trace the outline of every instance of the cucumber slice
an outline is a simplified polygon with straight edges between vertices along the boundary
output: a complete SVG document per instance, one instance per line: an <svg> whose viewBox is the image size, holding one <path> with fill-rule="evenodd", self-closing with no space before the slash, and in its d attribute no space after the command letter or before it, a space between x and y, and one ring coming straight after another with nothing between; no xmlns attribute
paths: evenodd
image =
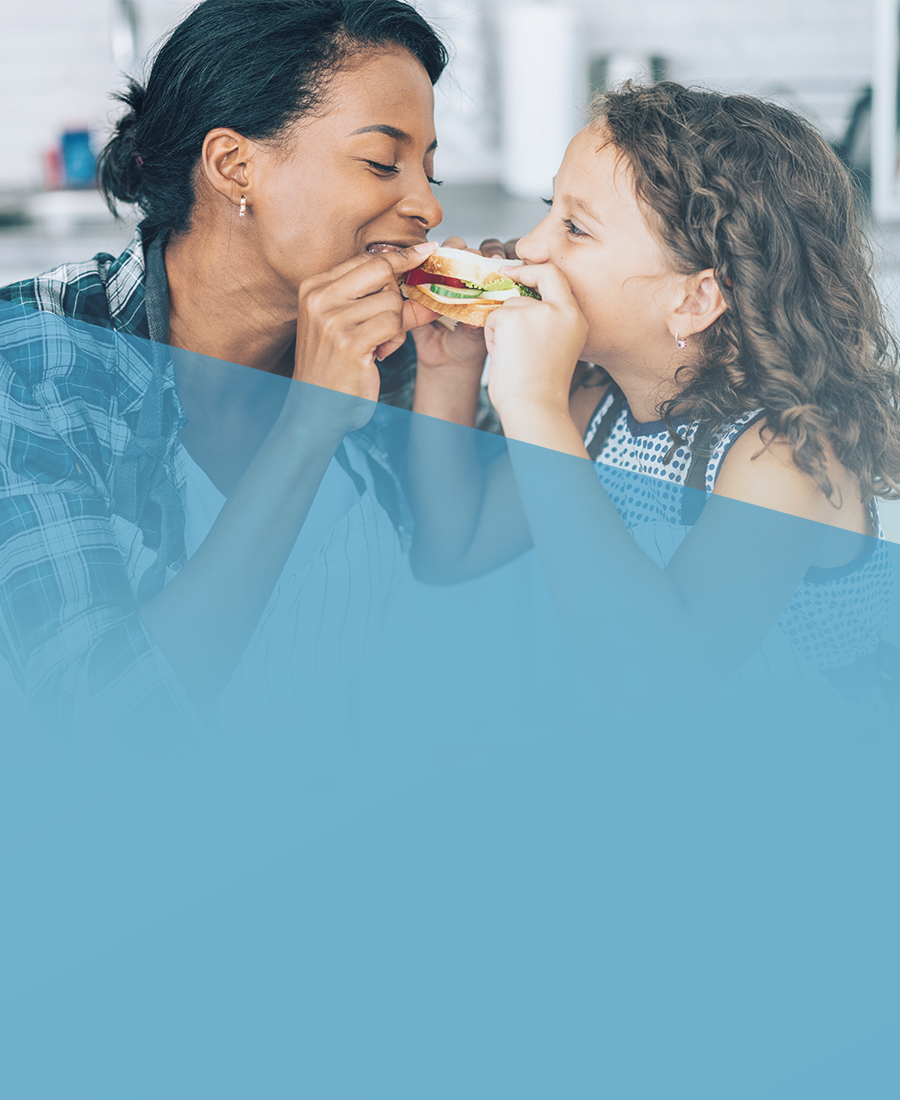
<svg viewBox="0 0 900 1100"><path fill-rule="evenodd" d="M464 299L469 300L481 297L484 292L482 289L471 289L451 288L442 284L430 284L427 289L432 293L438 296L453 299Z"/></svg>

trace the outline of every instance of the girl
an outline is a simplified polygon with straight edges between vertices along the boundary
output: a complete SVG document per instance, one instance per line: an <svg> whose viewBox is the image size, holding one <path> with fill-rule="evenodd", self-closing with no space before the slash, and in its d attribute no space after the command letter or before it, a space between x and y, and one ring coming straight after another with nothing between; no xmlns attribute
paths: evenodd
<svg viewBox="0 0 900 1100"><path fill-rule="evenodd" d="M570 142L545 220L517 244L525 266L507 272L541 293L541 301L517 298L493 313L485 329L491 360L489 392L509 441L509 454L482 474L459 433L437 433L418 423L416 462L411 465L417 532L412 561L422 579L445 582L484 573L534 543L568 636L602 678L647 701L698 700L742 666L767 636L785 662L802 655L850 696L879 700L875 655L886 627L890 572L872 501L900 496L900 426L895 346L883 323L847 172L808 123L782 108L748 97L695 91L667 82L650 87L626 86L601 98L591 122ZM479 364L430 333L420 336L416 411L471 424Z"/></svg>

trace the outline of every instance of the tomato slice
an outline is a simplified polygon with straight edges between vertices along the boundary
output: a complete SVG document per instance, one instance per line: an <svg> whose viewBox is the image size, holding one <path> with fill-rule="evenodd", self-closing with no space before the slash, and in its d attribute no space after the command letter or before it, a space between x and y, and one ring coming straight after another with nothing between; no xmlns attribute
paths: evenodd
<svg viewBox="0 0 900 1100"><path fill-rule="evenodd" d="M413 286L424 284L441 284L460 289L465 288L466 284L462 280L447 276L426 273L421 268L417 268L405 274L404 279L405 284Z"/></svg>

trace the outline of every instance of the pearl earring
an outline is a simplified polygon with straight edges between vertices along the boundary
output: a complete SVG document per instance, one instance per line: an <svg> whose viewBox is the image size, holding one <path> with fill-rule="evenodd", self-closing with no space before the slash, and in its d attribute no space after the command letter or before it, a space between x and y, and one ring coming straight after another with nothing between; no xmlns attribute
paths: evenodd
<svg viewBox="0 0 900 1100"><path fill-rule="evenodd" d="M247 204L246 197L242 195L240 202L239 213L239 217L243 218L246 214Z"/></svg>

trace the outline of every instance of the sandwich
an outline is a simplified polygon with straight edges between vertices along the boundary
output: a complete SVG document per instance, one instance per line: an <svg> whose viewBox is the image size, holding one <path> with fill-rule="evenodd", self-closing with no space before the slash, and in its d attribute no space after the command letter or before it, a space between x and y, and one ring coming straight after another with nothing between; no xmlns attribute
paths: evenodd
<svg viewBox="0 0 900 1100"><path fill-rule="evenodd" d="M517 283L499 272L500 267L521 265L522 261L506 259L502 257L485 257L454 248L438 248L420 266L405 274L401 290L406 297L424 305L453 322L459 322L483 328L490 313L510 298L519 297L540 298L539 294L530 288Z"/></svg>

